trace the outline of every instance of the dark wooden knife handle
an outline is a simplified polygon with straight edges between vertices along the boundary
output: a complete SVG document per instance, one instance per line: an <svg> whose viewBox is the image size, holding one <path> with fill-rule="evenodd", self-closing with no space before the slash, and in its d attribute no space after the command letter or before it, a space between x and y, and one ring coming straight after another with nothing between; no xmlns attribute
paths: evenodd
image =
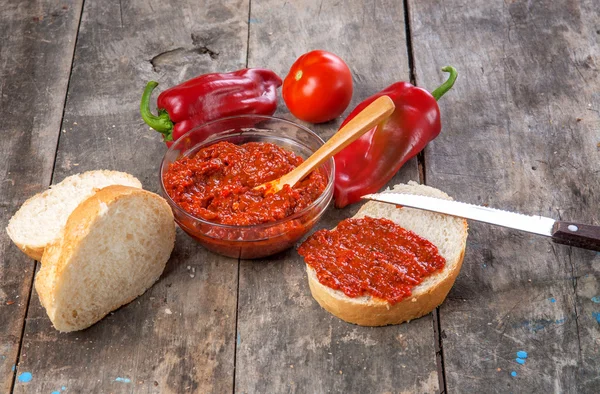
<svg viewBox="0 0 600 394"><path fill-rule="evenodd" d="M596 226L562 221L556 221L552 230L552 239L554 242L597 251L600 251L600 226Z"/></svg>

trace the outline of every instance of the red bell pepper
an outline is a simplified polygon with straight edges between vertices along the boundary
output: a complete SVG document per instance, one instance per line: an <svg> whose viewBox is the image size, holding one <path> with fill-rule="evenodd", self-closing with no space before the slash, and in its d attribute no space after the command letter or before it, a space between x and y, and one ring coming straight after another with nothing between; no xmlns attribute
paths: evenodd
<svg viewBox="0 0 600 394"><path fill-rule="evenodd" d="M159 84L154 81L148 82L143 94L140 106L140 112L143 119L150 127L163 134L163 139L169 146L187 132L194 127L220 118L244 114L252 114L271 115L275 112L277 104L276 89L282 84L282 80L272 71L264 69L244 69L233 72L227 73L212 73L199 76L163 91L157 98L158 117L151 113L149 103L152 92Z"/></svg>
<svg viewBox="0 0 600 394"><path fill-rule="evenodd" d="M437 102L453 85L457 77L457 72L452 66L445 66L442 71L450 73L449 79L432 93L406 82L398 82L370 97L357 106L343 122L341 128L373 101L383 95L387 95L394 101L396 109L387 120L366 133L334 156L336 169L334 195L336 206L340 208L360 200L363 195L376 192L392 178L405 162L416 155L432 140L437 137L441 130L440 111Z"/></svg>

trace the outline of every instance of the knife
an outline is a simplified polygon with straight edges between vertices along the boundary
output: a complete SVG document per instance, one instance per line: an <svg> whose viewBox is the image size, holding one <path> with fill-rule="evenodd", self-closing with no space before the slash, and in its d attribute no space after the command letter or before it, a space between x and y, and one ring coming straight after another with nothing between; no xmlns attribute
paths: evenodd
<svg viewBox="0 0 600 394"><path fill-rule="evenodd" d="M364 199L421 209L492 224L550 237L553 242L592 250L600 251L600 226L596 226L557 220L541 216L532 216L486 207L426 196L415 195L402 193L386 192L387 193L369 194L361 197Z"/></svg>

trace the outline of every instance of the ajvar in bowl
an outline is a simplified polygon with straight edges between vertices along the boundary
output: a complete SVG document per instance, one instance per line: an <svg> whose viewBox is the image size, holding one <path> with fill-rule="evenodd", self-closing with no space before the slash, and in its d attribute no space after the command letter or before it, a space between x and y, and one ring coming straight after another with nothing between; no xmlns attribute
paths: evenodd
<svg viewBox="0 0 600 394"><path fill-rule="evenodd" d="M243 115L213 121L190 131L174 143L164 156L160 171L161 192L173 210L176 222L186 233L213 252L233 258L252 259L269 256L291 247L312 228L322 215L332 199L334 176L334 160L330 160L292 188L282 191L280 196L260 196L248 188L278 177L308 157L324 143L320 137L305 127L284 119L258 115ZM241 214L237 211L238 205L265 197L260 209ZM195 186L193 177L203 176L212 177L212 170L221 178ZM223 161L237 169L235 180L230 179L229 174L223 175ZM242 199L230 195L242 187L245 194ZM208 196L204 191L215 185L224 187L216 193L209 189ZM244 184L240 186L239 175L243 175Z"/></svg>

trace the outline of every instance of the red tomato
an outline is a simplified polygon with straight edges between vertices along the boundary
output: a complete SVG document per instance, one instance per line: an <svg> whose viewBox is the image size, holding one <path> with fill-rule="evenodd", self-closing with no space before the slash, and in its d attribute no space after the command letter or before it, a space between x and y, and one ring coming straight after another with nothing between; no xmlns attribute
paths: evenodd
<svg viewBox="0 0 600 394"><path fill-rule="evenodd" d="M316 50L306 53L297 59L292 66L289 73L284 80L282 90L283 99L291 113L299 119L313 123L320 123L328 121L340 116L350 103L353 89L352 75L350 70L341 58L331 53L320 50Z"/></svg>

